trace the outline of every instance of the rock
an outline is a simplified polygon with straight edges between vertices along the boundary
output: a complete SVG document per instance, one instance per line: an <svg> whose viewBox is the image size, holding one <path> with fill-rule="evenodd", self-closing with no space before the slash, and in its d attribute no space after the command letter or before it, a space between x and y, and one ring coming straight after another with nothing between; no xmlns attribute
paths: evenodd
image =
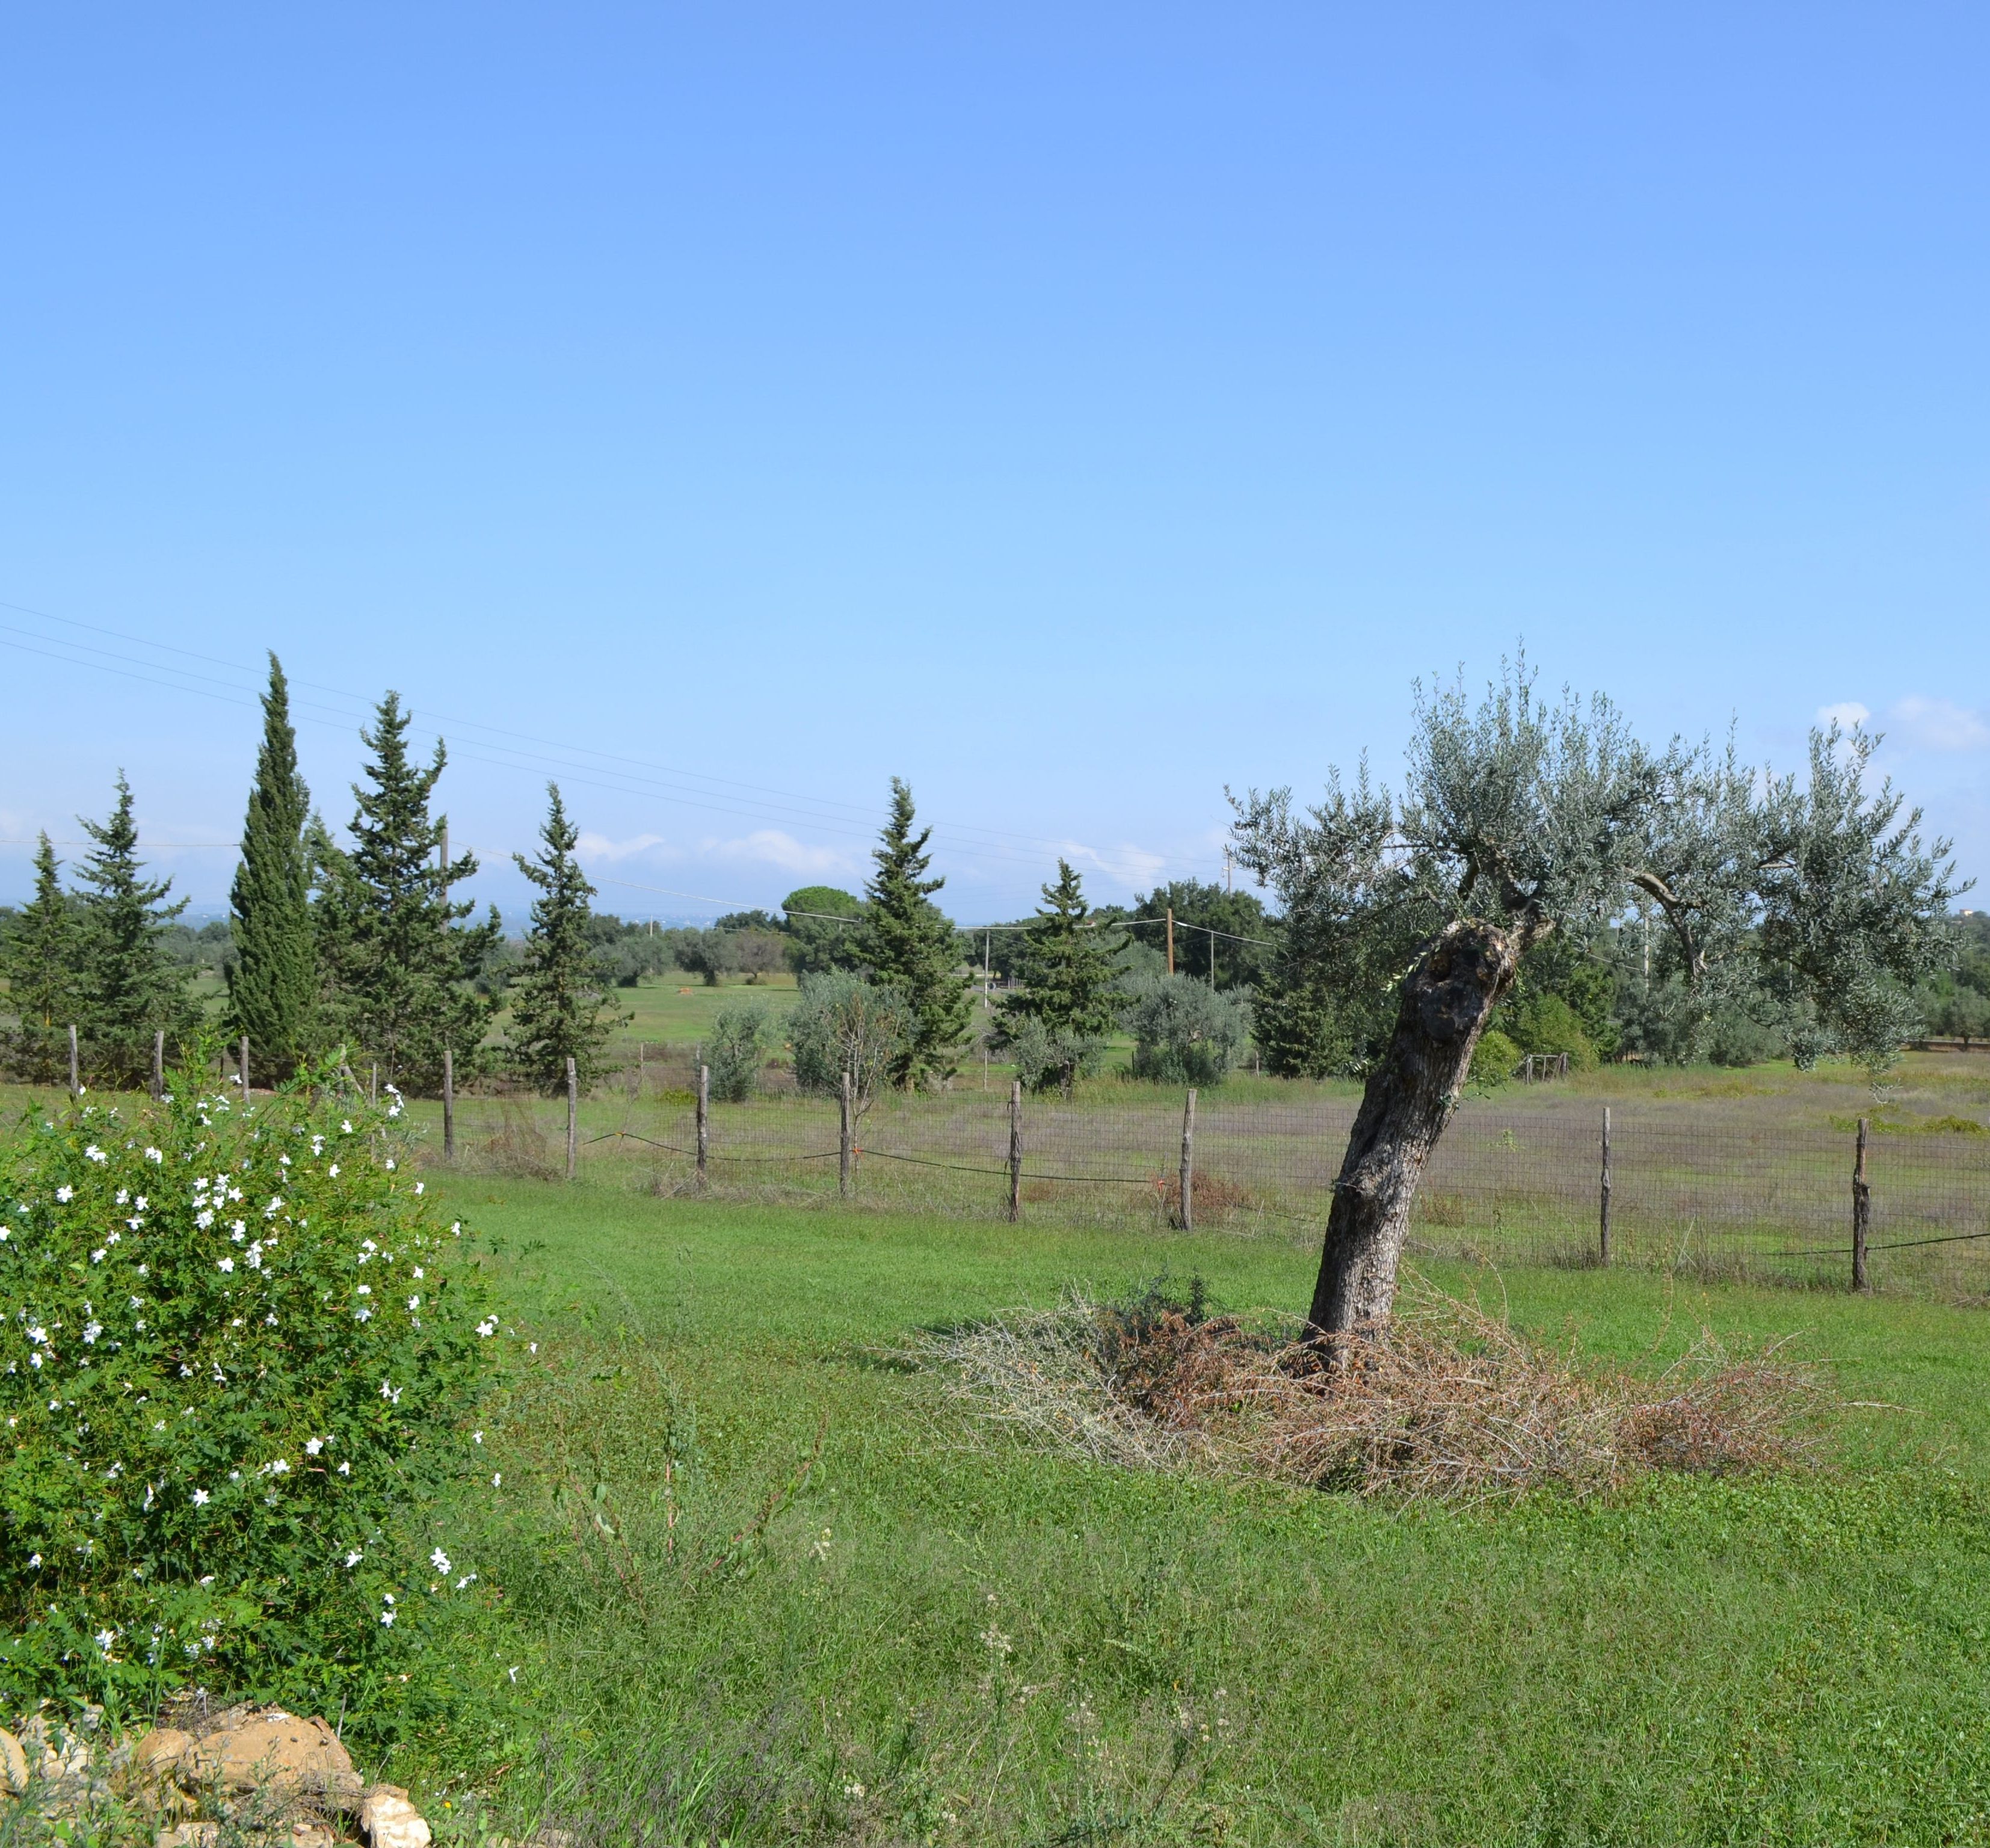
<svg viewBox="0 0 1990 1848"><path fill-rule="evenodd" d="M0 1789L10 1795L20 1795L26 1790L29 1778L27 1759L20 1741L10 1731L0 1727Z"/></svg>
<svg viewBox="0 0 1990 1848"><path fill-rule="evenodd" d="M324 1823L310 1821L301 1821L292 1823L290 1836L290 1848L336 1848L337 1839L332 1829Z"/></svg>
<svg viewBox="0 0 1990 1848"><path fill-rule="evenodd" d="M214 1821L186 1823L158 1832L155 1839L155 1848L216 1848L220 1830L220 1824Z"/></svg>
<svg viewBox="0 0 1990 1848"><path fill-rule="evenodd" d="M430 1848L431 1834L429 1826L414 1808L404 1790L391 1785L378 1785L370 1787L360 1812L360 1826L372 1848Z"/></svg>
<svg viewBox="0 0 1990 1848"><path fill-rule="evenodd" d="M161 1727L146 1734L138 1741L133 1751L132 1761L141 1773L155 1777L168 1775L195 1749L197 1742L192 1734L174 1727Z"/></svg>
<svg viewBox="0 0 1990 1848"><path fill-rule="evenodd" d="M182 1762L192 1777L233 1790L263 1789L288 1795L326 1792L353 1775L351 1760L330 1727L321 1719L303 1720L275 1709L202 1738Z"/></svg>

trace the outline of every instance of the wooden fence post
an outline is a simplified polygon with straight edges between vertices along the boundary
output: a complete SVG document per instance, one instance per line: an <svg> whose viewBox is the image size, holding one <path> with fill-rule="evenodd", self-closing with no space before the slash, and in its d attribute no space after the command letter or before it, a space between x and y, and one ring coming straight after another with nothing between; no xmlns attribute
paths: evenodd
<svg viewBox="0 0 1990 1848"><path fill-rule="evenodd" d="M851 1193L853 1143L853 1102L851 1073L846 1069L841 1075L840 1098L839 1157L839 1197L847 1198Z"/></svg>
<svg viewBox="0 0 1990 1848"><path fill-rule="evenodd" d="M80 1094L80 1055L77 1027L73 1023L68 1029L69 1066L70 1069L69 1089L73 1099Z"/></svg>
<svg viewBox="0 0 1990 1848"><path fill-rule="evenodd" d="M1010 1102L1009 1187L1007 1217L1013 1224L1020 1221L1021 1167L1023 1147L1022 1140L1021 1084L1020 1080L1012 1081Z"/></svg>
<svg viewBox="0 0 1990 1848"><path fill-rule="evenodd" d="M1867 1272L1867 1246L1870 1211L1870 1191L1866 1173L1869 1119L1863 1116L1858 1119L1854 1177L1852 1185L1852 1288L1856 1293L1869 1290Z"/></svg>
<svg viewBox="0 0 1990 1848"><path fill-rule="evenodd" d="M1602 1116L1599 1239L1600 1263L1604 1267L1608 1267L1611 1260L1611 1221L1613 1184L1611 1167L1611 1125L1610 1106L1605 1106Z"/></svg>
<svg viewBox="0 0 1990 1848"><path fill-rule="evenodd" d="M164 1088L164 1031L155 1031L153 1052L151 1095L155 1102L162 1099Z"/></svg>
<svg viewBox="0 0 1990 1848"><path fill-rule="evenodd" d="M453 1161L455 1155L453 1068L453 1049L445 1047L443 1054L443 1085L442 1089L443 1147L445 1161Z"/></svg>
<svg viewBox="0 0 1990 1848"><path fill-rule="evenodd" d="M239 1044L239 1075L245 1107L248 1101L250 1090L250 1039L245 1033L240 1038Z"/></svg>
<svg viewBox="0 0 1990 1848"><path fill-rule="evenodd" d="M707 1185L709 1137L709 1102L708 1067L700 1062L697 1072L696 1100L696 1163L698 1186L701 1191Z"/></svg>
<svg viewBox="0 0 1990 1848"><path fill-rule="evenodd" d="M579 1090L576 1064L573 1057L569 1056L565 1062L567 1100L566 1178L570 1182L576 1178L578 1152L578 1113Z"/></svg>
<svg viewBox="0 0 1990 1848"><path fill-rule="evenodd" d="M1193 1146L1197 1097L1197 1089L1190 1086L1187 1093L1181 1140L1179 1179L1178 1221L1181 1231L1193 1231Z"/></svg>

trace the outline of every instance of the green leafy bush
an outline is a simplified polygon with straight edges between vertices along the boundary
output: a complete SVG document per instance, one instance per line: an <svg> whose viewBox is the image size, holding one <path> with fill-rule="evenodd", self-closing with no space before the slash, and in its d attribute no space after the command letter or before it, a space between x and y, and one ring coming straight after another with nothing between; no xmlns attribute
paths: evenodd
<svg viewBox="0 0 1990 1848"><path fill-rule="evenodd" d="M800 983L800 1000L787 1020L797 1086L807 1093L837 1096L844 1072L851 1074L856 1101L861 1109L873 1098L907 1044L914 1024L908 1010L894 991L873 985L853 973L834 970L803 975Z"/></svg>
<svg viewBox="0 0 1990 1848"><path fill-rule="evenodd" d="M705 1058L709 1068L711 1096L725 1102L744 1102L752 1098L759 1089L759 1075L772 1040L771 1023L766 1010L759 1004L739 1003L721 1009L715 1019L711 1038L705 1045Z"/></svg>
<svg viewBox="0 0 1990 1848"><path fill-rule="evenodd" d="M1523 1055L1519 1045L1506 1034L1495 1028L1483 1032L1474 1048L1469 1072L1469 1082L1484 1087L1496 1086L1509 1081L1514 1075Z"/></svg>
<svg viewBox="0 0 1990 1848"><path fill-rule="evenodd" d="M51 1696L143 1705L183 1682L362 1708L439 1601L460 1596L474 1578L430 1527L446 1482L467 1479L482 1453L461 1425L493 1378L499 1326L460 1265L460 1226L438 1223L407 1160L397 1096L381 1109L294 1090L245 1109L222 1095L180 1095L132 1112L92 1102L29 1124L0 1160L0 1394L7 1427L0 1453L0 1704Z"/></svg>
<svg viewBox="0 0 1990 1848"><path fill-rule="evenodd" d="M1251 1017L1247 1004L1228 994L1213 990L1204 982L1183 975L1136 977L1128 985L1128 998L1121 1018L1137 1042L1131 1067L1136 1077L1165 1082L1212 1085L1221 1083L1248 1038Z"/></svg>

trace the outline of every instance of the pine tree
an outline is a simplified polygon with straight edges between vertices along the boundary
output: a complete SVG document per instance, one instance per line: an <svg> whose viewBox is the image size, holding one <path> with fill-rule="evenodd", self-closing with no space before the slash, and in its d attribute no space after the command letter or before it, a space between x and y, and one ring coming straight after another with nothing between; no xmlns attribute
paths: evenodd
<svg viewBox="0 0 1990 1848"><path fill-rule="evenodd" d="M879 983L898 994L912 1015L912 1034L892 1068L892 1081L910 1088L948 1079L958 1069L959 1055L967 1037L971 1007L969 983L959 973L953 926L929 897L944 885L944 878L928 878L929 828L913 834L915 813L911 790L901 780L893 778L891 814L873 855L878 870L866 888L867 912L860 939L861 953Z"/></svg>
<svg viewBox="0 0 1990 1848"><path fill-rule="evenodd" d="M51 1084L59 1081L66 1070L66 1028L76 1018L79 1000L77 976L79 924L76 901L59 885L59 864L46 831L40 834L35 859L35 896L14 919L0 963L7 980L9 1005L17 1018L5 1045L9 1066L29 1083Z"/></svg>
<svg viewBox="0 0 1990 1848"><path fill-rule="evenodd" d="M175 1041L191 1028L195 1017L185 969L166 949L162 940L166 927L185 910L188 900L165 903L171 882L151 882L142 878L131 786L121 770L115 807L104 823L81 822L96 848L83 865L80 943L81 1021L93 1072L113 1084L140 1082L150 1072L154 1034L161 1030Z"/></svg>
<svg viewBox="0 0 1990 1848"><path fill-rule="evenodd" d="M1121 940L1091 923L1078 875L1061 858L1057 882L1041 888L1045 902L1026 936L1020 968L1024 987L1003 1002L1006 1034L1013 1039L1020 1034L1024 1022L1033 1022L1041 1034L1042 1056L1034 1061L1033 1085L1038 1089L1058 1089L1068 1098L1077 1075L1095 1065L1116 1023L1114 957Z"/></svg>
<svg viewBox="0 0 1990 1848"><path fill-rule="evenodd" d="M447 760L441 742L426 769L411 761L406 741L409 717L391 691L379 705L375 725L360 736L375 756L365 768L371 787L353 786L358 808L349 828L355 844L349 854L336 849L319 827L312 833L321 894L314 916L332 1022L394 1082L430 1090L438 1086L446 1047L464 1067L474 1062L494 1004L470 986L502 932L494 909L484 925L454 929L475 907L449 901L447 890L474 875L478 862L467 854L443 867L436 860L442 831L429 814L429 800Z"/></svg>
<svg viewBox="0 0 1990 1848"><path fill-rule="evenodd" d="M511 1022L506 1056L514 1068L536 1086L551 1092L564 1087L566 1058L574 1059L579 1082L584 1088L600 1075L602 1049L617 1026L627 1018L609 997L589 928L593 888L573 855L579 833L566 814L557 784L548 783L549 810L542 831L542 850L532 858L514 854L518 869L543 895L534 901L521 967L509 986Z"/></svg>
<svg viewBox="0 0 1990 1848"><path fill-rule="evenodd" d="M318 978L309 901L310 867L304 834L310 818L309 793L297 769L295 734L289 717L287 683L277 656L271 653L270 686L263 699L264 730L244 826L242 859L232 888L233 939L237 957L228 971L229 1022L234 1032L247 1035L258 1063L286 1076L307 1049Z"/></svg>

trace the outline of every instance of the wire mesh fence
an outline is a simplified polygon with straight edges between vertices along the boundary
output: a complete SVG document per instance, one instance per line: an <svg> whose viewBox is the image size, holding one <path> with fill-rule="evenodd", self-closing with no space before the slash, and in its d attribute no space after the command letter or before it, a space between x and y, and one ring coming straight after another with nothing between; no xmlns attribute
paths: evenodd
<svg viewBox="0 0 1990 1848"><path fill-rule="evenodd" d="M1610 1252L1613 1262L1816 1286L1849 1286L1857 1122L1763 1099L1611 1099L1610 1103ZM1465 1100L1433 1152L1416 1198L1411 1238L1425 1252L1572 1265L1600 1262L1604 1168L1603 1102L1545 1085ZM777 1092L742 1103L711 1102L701 1175L694 1068L681 1058L651 1064L586 1100L577 1136L582 1172L672 1193L702 1191L720 1198L833 1203L844 1183L837 1100ZM1017 1205L1024 1217L1159 1230L1179 1222L1184 1092L1131 1082L1021 1101ZM1197 1229L1319 1236L1357 1102L1345 1090L1266 1082L1203 1093L1197 1100L1190 1197ZM1990 1297L1990 1137L1973 1123L1945 1117L1934 1124L1880 1122L1868 1142L1869 1277L1875 1288L1956 1298ZM1001 1217L1010 1209L1010 1103L1000 1079L989 1088L879 1098L856 1121L848 1186L857 1204L949 1214ZM483 1096L459 1102L457 1148L467 1163L552 1175L564 1169L566 1107L562 1099Z"/></svg>

